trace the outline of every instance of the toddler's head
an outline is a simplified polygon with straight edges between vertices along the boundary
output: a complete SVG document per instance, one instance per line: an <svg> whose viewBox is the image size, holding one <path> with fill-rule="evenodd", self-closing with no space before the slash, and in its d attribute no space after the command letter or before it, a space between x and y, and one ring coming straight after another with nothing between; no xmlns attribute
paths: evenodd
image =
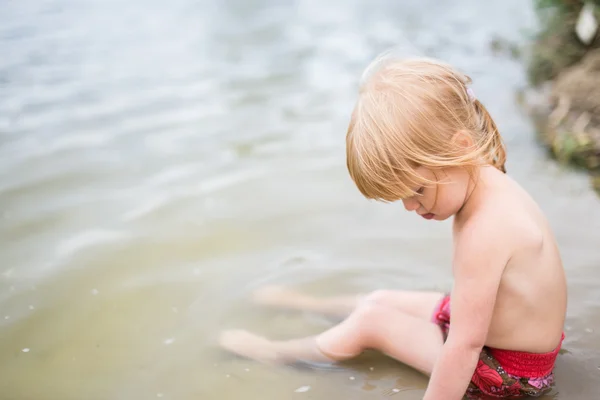
<svg viewBox="0 0 600 400"><path fill-rule="evenodd" d="M475 97L469 87L471 79L443 62L423 58L401 60L384 58L375 61L367 70L360 88L358 100L352 115L347 134L347 164L350 175L363 195L369 198L384 201L404 200L421 194L425 187L438 184L451 171L458 169L468 172L471 177L478 166L493 165L504 173L505 149L496 125L486 109ZM422 215L426 209L416 211Z"/></svg>

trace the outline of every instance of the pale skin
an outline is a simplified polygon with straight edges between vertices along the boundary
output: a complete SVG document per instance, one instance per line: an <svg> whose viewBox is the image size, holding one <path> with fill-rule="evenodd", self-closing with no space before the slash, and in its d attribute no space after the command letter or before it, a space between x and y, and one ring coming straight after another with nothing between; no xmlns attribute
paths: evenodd
<svg viewBox="0 0 600 400"><path fill-rule="evenodd" d="M425 177L451 183L415 188L418 194L403 201L406 210L441 221L453 217L454 254L452 264L454 283L451 293L452 311L449 335L445 343L439 327L431 322L432 311L444 294L433 292L378 291L370 294L340 298L315 298L282 288L264 289L255 294L256 301L262 304L347 316L341 323L317 336L286 341L272 341L245 331L226 331L220 338L221 345L234 353L264 362L285 363L299 360L325 362L335 362L351 358L368 349L378 350L430 376L424 400L462 400L475 368L483 346L542 354L554 350L560 342L566 310L566 280L554 237L544 216L530 196L514 181L492 166L477 168L471 176L464 169L456 168L433 171L423 168L418 172Z"/></svg>

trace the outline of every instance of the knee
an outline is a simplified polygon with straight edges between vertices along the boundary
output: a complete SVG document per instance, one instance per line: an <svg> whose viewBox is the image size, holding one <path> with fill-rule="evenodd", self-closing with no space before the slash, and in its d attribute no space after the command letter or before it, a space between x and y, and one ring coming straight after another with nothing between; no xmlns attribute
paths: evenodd
<svg viewBox="0 0 600 400"><path fill-rule="evenodd" d="M370 301L364 301L354 310L354 320L356 324L356 328L359 333L359 335L365 339L369 339L380 332L385 323L386 320L389 316L390 309L379 303Z"/></svg>
<svg viewBox="0 0 600 400"><path fill-rule="evenodd" d="M383 305L388 303L388 300L391 296L392 291L383 289L373 291L364 297L363 303L374 304L381 304Z"/></svg>

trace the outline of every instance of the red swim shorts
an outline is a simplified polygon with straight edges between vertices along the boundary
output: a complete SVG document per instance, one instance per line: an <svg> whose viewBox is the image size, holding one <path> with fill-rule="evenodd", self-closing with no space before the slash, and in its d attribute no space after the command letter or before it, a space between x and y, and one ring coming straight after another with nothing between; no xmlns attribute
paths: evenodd
<svg viewBox="0 0 600 400"><path fill-rule="evenodd" d="M564 333L561 342L554 351L542 354L495 349L487 347L483 348L477 365L466 394L468 399L497 398L509 398L527 396L538 397L550 391L554 381L554 376L553 372L554 364L564 338ZM433 320L441 329L446 341L450 325L450 296L446 295L440 302L434 311Z"/></svg>

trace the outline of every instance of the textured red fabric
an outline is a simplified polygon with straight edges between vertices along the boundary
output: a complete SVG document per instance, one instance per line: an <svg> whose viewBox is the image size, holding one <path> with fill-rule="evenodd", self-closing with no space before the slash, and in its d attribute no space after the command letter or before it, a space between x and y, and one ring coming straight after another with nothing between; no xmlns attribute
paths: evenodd
<svg viewBox="0 0 600 400"><path fill-rule="evenodd" d="M540 378L549 375L552 371L563 341L565 337L564 332L560 342L554 351L547 353L532 353L508 350L489 348L485 348L490 356L494 357L506 372L515 376L533 378ZM433 314L432 321L438 325L441 329L445 340L448 334L450 323L450 296L446 295L439 303Z"/></svg>
<svg viewBox="0 0 600 400"><path fill-rule="evenodd" d="M518 376L533 378L543 377L551 373L565 336L563 333L559 344L554 351L546 353L532 353L506 350L490 348L487 352L499 362L507 373Z"/></svg>

